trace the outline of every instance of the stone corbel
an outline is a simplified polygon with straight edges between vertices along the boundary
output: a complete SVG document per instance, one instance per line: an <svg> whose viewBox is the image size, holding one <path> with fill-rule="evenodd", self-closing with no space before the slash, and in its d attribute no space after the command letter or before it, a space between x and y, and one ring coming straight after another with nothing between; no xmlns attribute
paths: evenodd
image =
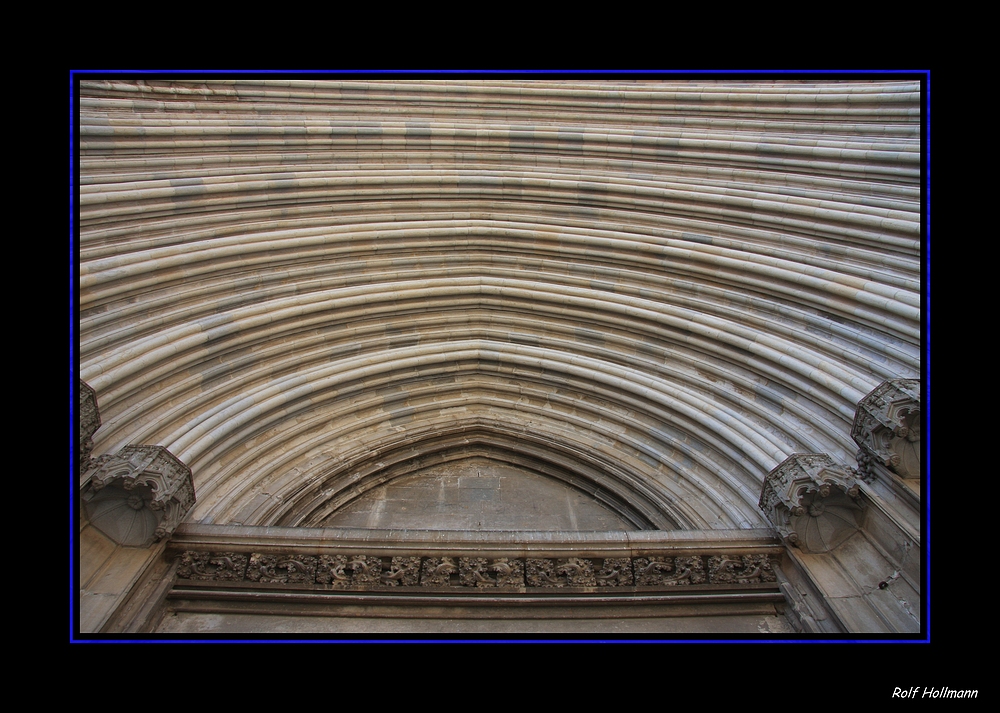
<svg viewBox="0 0 1000 713"><path fill-rule="evenodd" d="M146 546L171 534L196 501L191 470L162 446L129 445L124 447L114 455L106 455L90 462L87 474L90 479L82 494L89 520L99 530L119 544L129 546Z"/></svg>
<svg viewBox="0 0 1000 713"><path fill-rule="evenodd" d="M807 553L821 553L834 549L859 529L862 506L858 503L859 487L849 469L836 463L827 454L792 454L766 476L759 503L760 507L787 543L795 546Z"/></svg>
<svg viewBox="0 0 1000 713"><path fill-rule="evenodd" d="M903 478L915 479L920 477L920 438L921 428L920 381L915 379L899 379L884 382L859 402L852 430L852 438L861 447L858 454L859 470L867 480L875 475L871 465L880 464Z"/></svg>

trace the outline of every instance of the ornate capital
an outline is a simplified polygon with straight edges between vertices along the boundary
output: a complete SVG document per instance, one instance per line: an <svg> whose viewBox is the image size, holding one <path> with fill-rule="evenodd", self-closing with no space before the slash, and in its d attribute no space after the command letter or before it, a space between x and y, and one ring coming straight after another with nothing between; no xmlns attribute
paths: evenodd
<svg viewBox="0 0 1000 713"><path fill-rule="evenodd" d="M856 502L860 490L850 471L845 467L836 463L827 454L792 454L766 476L759 503L760 507L785 540L806 552L826 552L839 545L859 528L858 516L862 507Z"/></svg>
<svg viewBox="0 0 1000 713"><path fill-rule="evenodd" d="M884 382L859 402L852 430L852 438L861 448L858 459L862 472L871 476L871 464L879 463L904 478L920 478L920 438L921 428L920 381L913 379L899 379Z"/></svg>
<svg viewBox="0 0 1000 713"><path fill-rule="evenodd" d="M93 442L92 437L101 425L101 421L97 401L96 392L87 384L80 379L79 402L79 465L81 475L90 465L90 455L93 449Z"/></svg>
<svg viewBox="0 0 1000 713"><path fill-rule="evenodd" d="M104 456L91 462L89 470L90 481L84 491L83 496L91 523L109 537L120 544L130 546L144 546L170 535L196 501L191 471L164 447L156 446L132 445L123 447L117 454Z"/></svg>

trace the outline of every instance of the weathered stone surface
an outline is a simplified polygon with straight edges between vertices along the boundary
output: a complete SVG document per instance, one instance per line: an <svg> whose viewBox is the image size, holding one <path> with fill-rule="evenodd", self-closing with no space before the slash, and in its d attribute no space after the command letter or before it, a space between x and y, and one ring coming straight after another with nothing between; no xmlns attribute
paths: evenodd
<svg viewBox="0 0 1000 713"><path fill-rule="evenodd" d="M827 454L836 463L852 462L851 426L857 404L886 380L901 384L918 378L921 365L921 83L911 75L873 82L866 74L849 81L654 77L644 82L462 78L431 82L297 76L271 79L181 76L141 80L116 75L82 78L79 87L79 376L100 396L100 431L81 426L79 458L99 475L94 527L166 538L179 520L256 529L263 544L275 529L340 526L427 531L443 545L471 532L544 530L552 550L372 550L364 537L350 550L251 548L244 552L254 588L325 587L331 596L363 589L442 588L498 598L527 586L546 590L643 588L689 591L699 586L766 586L758 551L575 549L581 531L612 529L634 544L660 533L767 529L776 502L790 513L778 529L817 550L837 551L860 523L853 497L807 489L757 507L764 477L795 453ZM881 507L873 536L893 560L919 549L919 415L876 407L859 462L864 497ZM160 519L152 486L104 476L126 444L156 444L193 469L199 502ZM461 460L486 459L534 479L536 487L520 489L491 475L440 472ZM185 566L190 586L225 587L228 565L194 559Z"/></svg>
<svg viewBox="0 0 1000 713"><path fill-rule="evenodd" d="M165 448L157 446L125 446L112 456L105 456L93 461L85 474L89 479L82 494L90 523L119 544L130 546L144 546L170 535L194 504L195 496L191 471Z"/></svg>
<svg viewBox="0 0 1000 713"><path fill-rule="evenodd" d="M904 478L914 479L920 478L921 446L921 422L920 381L916 379L897 379L881 383L859 403L852 430L852 437L861 448L857 456L861 471L868 477L873 477L872 462L878 463Z"/></svg>
<svg viewBox="0 0 1000 713"><path fill-rule="evenodd" d="M784 538L790 543L808 552L824 552L834 549L853 534L860 526L861 506L856 502L860 491L851 472L824 454L793 454L767 475L760 499L760 506Z"/></svg>
<svg viewBox="0 0 1000 713"><path fill-rule="evenodd" d="M79 386L79 437L78 460L81 475L89 466L90 456L93 449L93 442L92 437L100 426L101 422L97 401L96 394L92 388L80 379Z"/></svg>
<svg viewBox="0 0 1000 713"><path fill-rule="evenodd" d="M827 452L842 463L854 454L845 436L857 402L884 378L917 378L920 365L920 86L909 79L893 82L656 81L642 84L450 80L447 85L324 78L291 83L175 77L171 81L83 80L80 89L80 374L100 395L104 422L96 448L134 442L162 444L197 471L204 486L192 517L204 522L312 526L408 468L407 460L436 456L441 438L500 439L538 473L572 477L640 529L762 526L755 500L761 477L793 452Z"/></svg>

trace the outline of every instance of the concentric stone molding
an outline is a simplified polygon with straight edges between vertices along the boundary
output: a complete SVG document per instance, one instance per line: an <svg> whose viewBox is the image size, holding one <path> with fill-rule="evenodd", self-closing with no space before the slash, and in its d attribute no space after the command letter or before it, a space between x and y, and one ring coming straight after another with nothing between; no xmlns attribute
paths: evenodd
<svg viewBox="0 0 1000 713"><path fill-rule="evenodd" d="M850 437L856 404L883 380L917 378L920 368L920 86L916 81L481 81L178 80L82 80L80 86L80 376L100 394L103 424L94 441L94 454L112 454L132 443L159 443L193 469L199 499L189 517L202 523L309 527L384 481L408 473L414 458L446 459L460 448L481 448L597 492L638 529L717 529L765 527L758 501L765 475L795 452L824 453L847 463L858 449Z"/></svg>
<svg viewBox="0 0 1000 713"><path fill-rule="evenodd" d="M765 552L724 555L702 555L598 558L575 556L563 558L527 558L456 556L423 556L327 555L314 556L295 553L276 554L186 551L179 556L177 574L179 580L242 582L320 586L337 589L365 590L407 586L505 589L523 591L533 588L553 588L646 587L667 588L706 584L730 587L776 582L771 556Z"/></svg>

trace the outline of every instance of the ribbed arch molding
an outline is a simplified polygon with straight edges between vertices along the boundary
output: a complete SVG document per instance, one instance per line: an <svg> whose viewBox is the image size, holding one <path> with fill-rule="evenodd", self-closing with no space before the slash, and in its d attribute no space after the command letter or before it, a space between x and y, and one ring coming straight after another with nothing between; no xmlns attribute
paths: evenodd
<svg viewBox="0 0 1000 713"><path fill-rule="evenodd" d="M205 523L314 526L372 488L432 464L483 454L587 491L639 529L765 527L756 504L764 475L793 452L825 452L848 463L856 450L849 436L856 403L883 380L920 376L920 94L916 82L646 82L138 81L82 81L80 131L80 375L97 393L103 425L94 437L94 456L134 443L163 445L192 468L198 501L189 518Z"/></svg>

